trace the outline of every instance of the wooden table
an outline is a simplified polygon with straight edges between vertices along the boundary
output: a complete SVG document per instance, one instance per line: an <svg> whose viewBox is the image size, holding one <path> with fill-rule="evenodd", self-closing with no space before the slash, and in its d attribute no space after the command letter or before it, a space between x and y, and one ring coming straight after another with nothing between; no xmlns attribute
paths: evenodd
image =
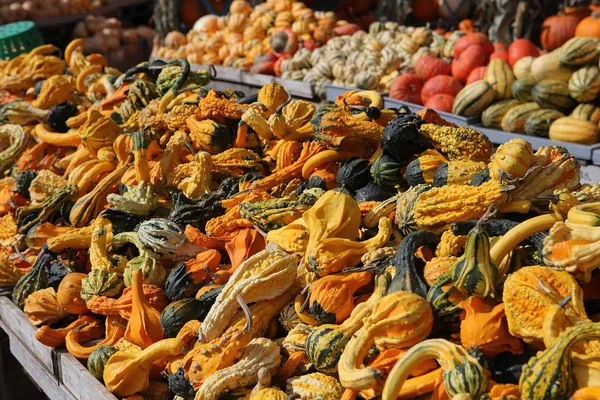
<svg viewBox="0 0 600 400"><path fill-rule="evenodd" d="M15 306L8 297L0 297L0 328L8 335L10 351L19 362L38 387L50 400L85 400L98 399L117 400L114 396L91 374L83 364L63 349L55 350L40 343L36 340L35 335L37 328L32 325L19 308Z"/></svg>

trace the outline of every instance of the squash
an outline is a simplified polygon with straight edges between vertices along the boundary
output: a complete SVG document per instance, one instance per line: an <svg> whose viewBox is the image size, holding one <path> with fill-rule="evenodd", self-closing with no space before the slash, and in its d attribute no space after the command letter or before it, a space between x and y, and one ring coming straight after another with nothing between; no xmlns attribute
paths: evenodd
<svg viewBox="0 0 600 400"><path fill-rule="evenodd" d="M89 372L95 377L103 383L103 374L105 366L108 361L118 350L113 346L109 345L101 346L92 352L87 361L87 367Z"/></svg>
<svg viewBox="0 0 600 400"><path fill-rule="evenodd" d="M486 163L475 161L450 161L443 164L437 169L433 179L433 186L437 187L441 186L457 184L468 184L474 176L486 167Z"/></svg>
<svg viewBox="0 0 600 400"><path fill-rule="evenodd" d="M584 103L577 106L573 111L570 116L570 117L590 122L597 125L600 121L600 107L598 107L593 104L588 103Z"/></svg>
<svg viewBox="0 0 600 400"><path fill-rule="evenodd" d="M553 140L590 145L598 142L598 137L600 131L597 125L590 122L577 119L570 117L563 117L554 121L550 127L549 134L549 138Z"/></svg>
<svg viewBox="0 0 600 400"><path fill-rule="evenodd" d="M115 345L122 339L126 329L125 322L120 316L108 316L105 322L104 337L105 338L91 346L83 346L81 343L89 340L89 337L83 334L81 330L77 329L70 330L66 335L65 340L65 345L68 351L75 357L82 360L86 359L98 348L105 345ZM98 336L103 335L100 331Z"/></svg>
<svg viewBox="0 0 600 400"><path fill-rule="evenodd" d="M200 287L209 281L210 277L206 268L215 274L221 259L221 255L218 250L210 249L200 253L194 258L185 263L181 263L171 270L165 282L165 292L170 301L180 300L193 297Z"/></svg>
<svg viewBox="0 0 600 400"><path fill-rule="evenodd" d="M576 15L569 14L562 10L561 10L556 14L545 19L542 25L541 42L543 49L547 51L552 51L559 48L574 36L579 20Z"/></svg>
<svg viewBox="0 0 600 400"><path fill-rule="evenodd" d="M175 301L169 304L162 312L160 318L160 323L166 337L175 337L180 330L188 321L195 320L202 320L208 312L208 308L202 308L200 300L196 300L195 298L187 298Z"/></svg>
<svg viewBox="0 0 600 400"><path fill-rule="evenodd" d="M495 93L493 89L486 80L482 80L467 86L459 92L455 98L452 113L468 117L477 116L492 103L495 97Z"/></svg>
<svg viewBox="0 0 600 400"><path fill-rule="evenodd" d="M519 79L515 80L513 84L511 89L513 97L523 103L532 102L532 91L535 84L535 80L531 77L526 77Z"/></svg>
<svg viewBox="0 0 600 400"><path fill-rule="evenodd" d="M52 325L68 315L68 314L60 305L57 300L57 297L55 289L51 287L50 288L42 289L36 291L27 296L24 305L24 311L25 315L34 326L47 325Z"/></svg>
<svg viewBox="0 0 600 400"><path fill-rule="evenodd" d="M131 288L132 298L132 306L131 313L125 334L126 339L144 349L159 341L164 338L164 332L160 323L160 312L150 305L144 294L142 286L142 272L136 269L132 274L132 284Z"/></svg>
<svg viewBox="0 0 600 400"><path fill-rule="evenodd" d="M103 373L104 382L107 388L113 393L119 396L130 396L148 388L150 371L153 363L166 356L175 356L181 354L185 349L185 344L180 339L174 338L159 341L141 351L119 351L111 356L105 365Z"/></svg>
<svg viewBox="0 0 600 400"><path fill-rule="evenodd" d="M72 314L83 314L89 311L86 306L84 301L81 297L82 280L87 276L86 274L73 272L66 275L62 280L57 291L57 298L58 302L64 310Z"/></svg>
<svg viewBox="0 0 600 400"><path fill-rule="evenodd" d="M464 84L467 80L471 71L480 66L484 66L487 58L486 52L483 47L476 44L473 44L457 55L457 48L454 49L455 55L452 64L452 76L454 77ZM463 39L459 39L459 41Z"/></svg>
<svg viewBox="0 0 600 400"><path fill-rule="evenodd" d="M311 315L318 321L323 324L331 324L335 323L339 324L349 317L354 307L354 293L360 288L370 282L372 277L370 272L359 272L343 275L330 275L313 282L310 289L309 308Z"/></svg>
<svg viewBox="0 0 600 400"><path fill-rule="evenodd" d="M520 138L515 138L499 146L492 158L489 166L490 176L501 181L503 173L507 175L508 179L523 178L527 173L535 161L532 147L530 143Z"/></svg>
<svg viewBox="0 0 600 400"><path fill-rule="evenodd" d="M555 79L550 79L546 80L542 80L535 85L532 91L533 100L542 108L547 108L556 109L562 112L570 112L575 107L576 103L570 95L568 84L562 81Z"/></svg>
<svg viewBox="0 0 600 400"><path fill-rule="evenodd" d="M390 97L394 99L404 101L415 104L422 104L421 99L422 83L420 78L414 74L403 74L394 81L390 88Z"/></svg>
<svg viewBox="0 0 600 400"><path fill-rule="evenodd" d="M18 308L23 308L26 298L32 293L45 288L48 286L48 281L47 266L52 263L56 253L49 251L46 244L45 244L38 254L30 270L18 280L13 289L12 300Z"/></svg>
<svg viewBox="0 0 600 400"><path fill-rule="evenodd" d="M512 99L510 100L505 100L494 103L485 109L482 114L481 117L483 125L488 128L501 129L501 123L504 116L509 110L515 106L519 105L519 101ZM520 81L516 81L515 84L518 82Z"/></svg>
<svg viewBox="0 0 600 400"><path fill-rule="evenodd" d="M454 96L446 94L437 94L432 96L425 102L425 106L434 110L442 112L451 112L452 110L454 100Z"/></svg>
<svg viewBox="0 0 600 400"><path fill-rule="evenodd" d="M440 166L449 160L436 150L427 150L420 154L418 158L410 162L405 171L404 178L410 186L414 186L426 183L431 184L433 181L435 173Z"/></svg>
<svg viewBox="0 0 600 400"><path fill-rule="evenodd" d="M512 107L504 116L501 123L502 130L508 132L520 133L524 133L524 126L527 119L532 113L540 109L540 107L537 103L533 102L522 104Z"/></svg>
<svg viewBox="0 0 600 400"><path fill-rule="evenodd" d="M422 104L426 104L429 99L435 95L440 94L447 94L452 96L456 96L464 87L462 83L455 78L445 75L438 75L433 77L426 81L422 88L421 93L421 98Z"/></svg>
<svg viewBox="0 0 600 400"><path fill-rule="evenodd" d="M415 71L417 76L424 82L426 82L432 78L439 75L450 75L451 71L451 65L444 61L436 57L427 55L418 59L415 65Z"/></svg>
<svg viewBox="0 0 600 400"><path fill-rule="evenodd" d="M595 39L584 37L575 37L568 40L560 49L559 61L561 67L572 69L578 68L590 62L596 58L598 54L598 52Z"/></svg>
<svg viewBox="0 0 600 400"><path fill-rule="evenodd" d="M573 73L568 82L568 86L571 97L580 103L584 103L593 101L597 97L600 92L600 69L595 66L586 66Z"/></svg>
<svg viewBox="0 0 600 400"><path fill-rule="evenodd" d="M81 297L84 301L88 301L93 295L101 296L116 297L123 291L123 281L118 276L116 272L110 272L103 269L93 269L81 282Z"/></svg>
<svg viewBox="0 0 600 400"><path fill-rule="evenodd" d="M336 179L336 183L341 187L353 192L365 186L371 182L370 166L368 160L362 160L357 157L351 157L341 163Z"/></svg>
<svg viewBox="0 0 600 400"><path fill-rule="evenodd" d="M375 161L371 167L370 171L374 183L387 190L391 190L404 181L400 168L401 168L401 164L396 161L393 157L383 152Z"/></svg>
<svg viewBox="0 0 600 400"><path fill-rule="evenodd" d="M530 56L525 56L517 61L513 66L513 72L516 79L521 79L525 78L530 77L534 78L531 72L531 68L534 61L534 57Z"/></svg>
<svg viewBox="0 0 600 400"><path fill-rule="evenodd" d="M541 109L531 113L525 122L525 133L528 135L540 137L548 137L549 133L550 127L554 121L564 116L564 114L557 110L551 109ZM576 107L575 111L582 105Z"/></svg>
<svg viewBox="0 0 600 400"><path fill-rule="evenodd" d="M529 40L524 38L513 40L508 49L508 61L510 66L514 69L515 64L520 60L525 57L534 57L534 58L539 56L539 51L535 44Z"/></svg>
<svg viewBox="0 0 600 400"><path fill-rule="evenodd" d="M477 81L482 80L484 79L486 70L488 68L485 66L481 66L473 69L469 75L467 79L467 80L466 84L469 85Z"/></svg>
<svg viewBox="0 0 600 400"><path fill-rule="evenodd" d="M537 83L538 82L549 79L555 79L564 82L568 82L573 72L567 68L560 65L560 52L556 50L554 51L536 58L531 65L531 74Z"/></svg>
<svg viewBox="0 0 600 400"><path fill-rule="evenodd" d="M506 100L512 98L512 86L515 80L515 78L511 68L507 62L501 59L493 59L488 65L483 79L491 86L494 91L494 100Z"/></svg>

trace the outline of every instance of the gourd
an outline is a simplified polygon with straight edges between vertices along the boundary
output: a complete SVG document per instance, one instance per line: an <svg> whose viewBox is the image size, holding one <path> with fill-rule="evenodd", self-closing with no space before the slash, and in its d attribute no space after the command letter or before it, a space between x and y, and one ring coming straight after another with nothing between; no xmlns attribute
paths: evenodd
<svg viewBox="0 0 600 400"><path fill-rule="evenodd" d="M533 77L531 73L531 68L535 57L529 56L525 56L517 61L513 66L513 72L516 79L522 79L528 77Z"/></svg>
<svg viewBox="0 0 600 400"><path fill-rule="evenodd" d="M370 171L374 183L383 188L389 190L393 189L397 185L403 182L403 177L400 170L400 164L392 157L384 153L379 157L377 158L371 167Z"/></svg>
<svg viewBox="0 0 600 400"><path fill-rule="evenodd" d="M565 113L570 111L574 108L576 103L574 99L571 97L568 86L565 82L555 79L547 79L539 82L533 87L532 94L533 100L542 108L547 109L549 108L558 110Z"/></svg>
<svg viewBox="0 0 600 400"><path fill-rule="evenodd" d="M503 60L498 58L490 61L485 72L484 79L492 88L494 92L494 100L506 100L511 98L512 94L512 86L515 81L515 77L509 64Z"/></svg>
<svg viewBox="0 0 600 400"><path fill-rule="evenodd" d="M86 315L79 315L77 319L66 326L61 328L50 328L50 326L46 325L41 326L36 333L36 339L41 343L51 348L64 347L66 335L72 330L77 329L82 330L81 337L89 331L88 327L99 323L96 318Z"/></svg>
<svg viewBox="0 0 600 400"><path fill-rule="evenodd" d="M215 273L221 260L221 254L216 250L210 249L200 253L193 259L185 263L181 263L172 269L165 283L165 291L169 300L174 301L192 297L209 278L206 268Z"/></svg>
<svg viewBox="0 0 600 400"><path fill-rule="evenodd" d="M574 118L591 122L597 125L600 121L600 109L593 104L587 103L585 104L579 104L573 111L570 116Z"/></svg>
<svg viewBox="0 0 600 400"><path fill-rule="evenodd" d="M119 295L123 289L123 283L122 281L115 272L110 272L103 269L93 269L81 282L81 298L85 301L90 300L92 296L101 296L114 297Z"/></svg>
<svg viewBox="0 0 600 400"><path fill-rule="evenodd" d="M417 265L418 259L414 256L417 249L425 246L431 248L435 248L439 241L436 235L428 231L420 230L408 234L399 246L395 259L396 271L387 293L392 293L402 291L413 292L425 298L427 291L427 287L424 281L422 272L418 269Z"/></svg>
<svg viewBox="0 0 600 400"><path fill-rule="evenodd" d="M563 113L557 110L549 109L541 109L531 113L525 122L525 134L538 137L548 137L550 128L553 122L558 119L565 116ZM575 108L574 114L581 105Z"/></svg>
<svg viewBox="0 0 600 400"><path fill-rule="evenodd" d="M361 329L352 337L341 356L338 368L341 382L344 387L357 390L373 387L382 373L371 368L359 368L373 343L386 348L403 348L412 346L428 336L433 325L433 315L429 303L421 296L408 292L395 292L384 297L378 302L372 314L367 317Z"/></svg>
<svg viewBox="0 0 600 400"><path fill-rule="evenodd" d="M560 66L571 69L575 69L584 65L595 59L598 53L595 40L593 38L579 37L574 37L566 42L560 49L560 53L559 58Z"/></svg>
<svg viewBox="0 0 600 400"><path fill-rule="evenodd" d="M492 358L506 350L514 354L520 354L523 350L523 344L519 339L510 335L504 311L504 305L501 303L493 307L487 304L479 296L472 296L467 300L460 303L460 307L465 311L465 318L461 321L460 334L461 342L464 348L469 349L475 347L482 351L486 357Z"/></svg>
<svg viewBox="0 0 600 400"><path fill-rule="evenodd" d="M448 161L446 157L436 150L431 149L425 151L419 155L419 157L409 163L404 174L404 178L410 186L415 186L421 184L431 184L433 181L435 173L440 166Z"/></svg>
<svg viewBox="0 0 600 400"><path fill-rule="evenodd" d="M482 162L472 161L450 161L443 164L436 170L432 184L437 187L441 186L457 184L468 184L477 173L486 168L486 164Z"/></svg>
<svg viewBox="0 0 600 400"><path fill-rule="evenodd" d="M62 280L57 291L57 301L64 310L72 314L82 314L88 312L85 302L81 297L82 280L86 277L86 274L73 272L66 275Z"/></svg>
<svg viewBox="0 0 600 400"><path fill-rule="evenodd" d="M205 308L201 307L202 302L193 298L185 298L185 299L173 301L162 311L160 318L160 323L166 337L175 337L180 330L188 321L195 320L202 320L207 313L209 308ZM216 297L216 292L213 301Z"/></svg>
<svg viewBox="0 0 600 400"><path fill-rule="evenodd" d="M53 287L38 290L28 295L25 301L23 310L26 316L34 326L47 325L52 325L68 315L68 314L60 305L57 300L57 295Z"/></svg>
<svg viewBox="0 0 600 400"><path fill-rule="evenodd" d="M160 340L141 351L120 351L112 355L105 365L103 375L104 382L107 388L113 393L119 396L129 396L146 389L149 385L149 376L152 363L166 356L174 356L183 352L185 347L184 343L180 339L174 338Z"/></svg>
<svg viewBox="0 0 600 400"><path fill-rule="evenodd" d="M425 359L434 358L441 366L443 370L443 385L447 395L451 397L461 394L467 394L473 398L477 398L487 392L488 386L488 378L478 361L469 355L467 351L463 348L443 339L428 339L414 346L397 362L388 376L382 394L382 400L395 400L398 394L407 380L408 375L413 368Z"/></svg>
<svg viewBox="0 0 600 400"><path fill-rule="evenodd" d="M504 284L503 297L510 335L521 338L527 343L537 347L541 346L543 342L543 333L542 328L548 309L567 297L571 299L563 308L568 320L573 323L588 320L583 305L583 293L576 281L568 272L554 270L541 266L531 266L523 268L508 276ZM528 311L525 315L523 307L527 307Z"/></svg>
<svg viewBox="0 0 600 400"><path fill-rule="evenodd" d="M85 360L97 349L102 346L107 345L113 346L123 337L126 329L125 320L118 316L108 316L105 322L105 336L103 340L91 346L84 346L80 344L88 339L84 336L83 337L78 329L74 329L68 332L65 338L65 344L68 351L75 357L79 359Z"/></svg>
<svg viewBox="0 0 600 400"><path fill-rule="evenodd" d="M181 228L173 222L165 219L155 218L146 220L139 225L137 229L137 235L143 249L147 252L154 258L159 259L171 258L176 260L187 259L194 257L200 252L201 248L188 240Z"/></svg>
<svg viewBox="0 0 600 400"><path fill-rule="evenodd" d="M439 126L432 124L425 124L421 126L421 134L427 143L443 154L450 160L456 160L487 161L491 155L492 151L492 145L488 137L478 130L466 127L444 126ZM463 138L463 140L458 139Z"/></svg>
<svg viewBox="0 0 600 400"><path fill-rule="evenodd" d="M523 103L530 102L532 101L532 90L535 85L535 80L531 77L527 77L515 80L511 87L512 95L514 98Z"/></svg>
<svg viewBox="0 0 600 400"><path fill-rule="evenodd" d="M258 253L242 263L230 278L206 316L201 327L199 335L206 341L214 339L221 335L240 306L239 299L246 303L271 299L284 293L291 287L294 282L298 261L296 256L289 255L281 250L267 247L264 251Z"/></svg>
<svg viewBox="0 0 600 400"><path fill-rule="evenodd" d="M108 361L118 350L113 346L109 345L105 345L99 347L92 352L92 354L88 357L87 364L88 371L95 377L103 383L103 374L105 366Z"/></svg>
<svg viewBox="0 0 600 400"><path fill-rule="evenodd" d="M132 307L128 325L124 335L126 339L144 349L164 338L164 332L160 323L160 312L150 305L144 294L142 284L142 274L140 270L135 270L132 275L132 284L131 288L132 298Z"/></svg>
<svg viewBox="0 0 600 400"><path fill-rule="evenodd" d="M550 127L549 134L549 139L554 140L590 145L598 142L598 136L600 133L598 126L591 122L577 119L570 117L563 117L554 121Z"/></svg>
<svg viewBox="0 0 600 400"><path fill-rule="evenodd" d="M531 114L540 109L540 107L536 102L532 102L517 105L508 110L502 119L501 123L501 127L503 131L509 132L520 133L524 133L525 129L525 123L527 119Z"/></svg>
<svg viewBox="0 0 600 400"><path fill-rule="evenodd" d="M502 175L507 175L509 179L520 178L524 177L534 162L534 156L532 147L530 143L520 138L515 138L499 146L492 157L489 168L491 177L495 179L501 179Z"/></svg>
<svg viewBox="0 0 600 400"><path fill-rule="evenodd" d="M480 80L482 81L477 81L465 87L456 95L452 111L453 114L461 115L467 117L477 116L491 104L495 97L495 93L493 89L486 80Z"/></svg>
<svg viewBox="0 0 600 400"><path fill-rule="evenodd" d="M364 302L357 305L352 312L349 318L339 325L331 325L327 324L321 325L312 329L306 338L305 347L306 354L311 362L317 370L328 374L332 374L336 373L338 366L338 362L351 337L362 327L364 318L372 313L376 304L384 297L388 288L391 278L389 273L385 272L375 278L375 287L373 292L369 298Z"/></svg>
<svg viewBox="0 0 600 400"><path fill-rule="evenodd" d="M547 54L536 57L531 66L531 74L536 82L552 79L559 80L566 83L570 78L572 74L572 71L560 65L559 60L559 51L554 51Z"/></svg>
<svg viewBox="0 0 600 400"><path fill-rule="evenodd" d="M370 183L371 179L370 169L368 160L362 160L356 157L351 157L341 163L336 180L337 184L341 187L343 187L352 192L354 192Z"/></svg>
<svg viewBox="0 0 600 400"><path fill-rule="evenodd" d="M274 342L265 338L257 338L250 341L242 353L241 359L236 363L220 370L208 377L200 387L197 392L196 396L203 399L210 400L217 400L220 394L233 389L254 384L258 381L258 371L265 367L270 373L274 374L281 362L279 346Z"/></svg>
<svg viewBox="0 0 600 400"><path fill-rule="evenodd" d="M343 388L339 381L333 377L318 372L290 378L286 381L286 392L287 392L299 395L301 399L317 399L321 398L326 399L334 399L338 400L342 399Z"/></svg>
<svg viewBox="0 0 600 400"><path fill-rule="evenodd" d="M353 297L356 290L370 282L371 276L371 272L358 272L345 275L338 274L326 276L312 283L310 290L309 307L310 312L315 319L324 324L340 323L349 317L354 307L354 301Z"/></svg>
<svg viewBox="0 0 600 400"><path fill-rule="evenodd" d="M79 134L83 144L94 156L102 148L112 145L115 140L120 133L119 126L110 118L106 117L99 111L91 108L87 115L87 120L79 130Z"/></svg>
<svg viewBox="0 0 600 400"><path fill-rule="evenodd" d="M19 308L23 308L26 298L32 293L47 287L48 279L46 268L53 260L56 254L48 250L47 245L44 245L38 254L38 255L30 270L17 281L13 290L12 300Z"/></svg>
<svg viewBox="0 0 600 400"><path fill-rule="evenodd" d="M558 399L566 398L575 392L576 384L573 374L573 367L571 357L571 351L578 343L587 340L600 338L600 323L581 323L566 329L546 350L538 352L536 356L531 359L523 369L519 384L521 396L524 400L530 400L539 398Z"/></svg>
<svg viewBox="0 0 600 400"><path fill-rule="evenodd" d="M427 147L423 142L419 134L419 128L423 125L424 121L418 116L409 112L407 108L405 114L401 113L384 128L381 140L381 146L386 153L393 157L396 161L401 162L410 156L423 152Z"/></svg>
<svg viewBox="0 0 600 400"><path fill-rule="evenodd" d="M482 122L485 127L490 128L501 129L501 123L505 114L513 107L519 105L519 100L505 100L497 102L491 105L484 110L481 116Z"/></svg>
<svg viewBox="0 0 600 400"><path fill-rule="evenodd" d="M581 103L591 102L597 97L600 92L600 69L595 66L586 66L573 73L569 80L568 84L569 92L572 98Z"/></svg>
<svg viewBox="0 0 600 400"><path fill-rule="evenodd" d="M398 195L398 197L395 215L395 222L401 233L405 236L418 229L417 225L414 219L414 207L420 197L420 195L431 189L431 185L421 185L413 186L406 191Z"/></svg>

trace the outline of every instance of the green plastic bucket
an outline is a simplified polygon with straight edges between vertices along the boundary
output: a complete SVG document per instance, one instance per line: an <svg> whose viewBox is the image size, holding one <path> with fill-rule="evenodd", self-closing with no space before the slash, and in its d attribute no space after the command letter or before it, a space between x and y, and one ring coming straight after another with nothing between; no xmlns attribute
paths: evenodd
<svg viewBox="0 0 600 400"><path fill-rule="evenodd" d="M42 37L32 21L20 21L0 26L0 59L8 60L14 58L20 54L25 53L39 46L44 44Z"/></svg>

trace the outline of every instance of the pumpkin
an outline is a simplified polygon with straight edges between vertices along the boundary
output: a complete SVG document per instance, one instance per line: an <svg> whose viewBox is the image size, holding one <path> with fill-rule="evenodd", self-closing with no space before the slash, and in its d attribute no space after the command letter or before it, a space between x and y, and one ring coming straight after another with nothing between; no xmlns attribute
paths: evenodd
<svg viewBox="0 0 600 400"><path fill-rule="evenodd" d="M465 84L469 75L476 67L484 66L486 62L487 56L483 47L477 44L473 44L463 51L458 54L461 54L452 61L452 75L457 79Z"/></svg>
<svg viewBox="0 0 600 400"><path fill-rule="evenodd" d="M446 112L452 112L452 109L454 101L454 96L447 94L436 94L428 99L425 103L425 107L431 108L437 111Z"/></svg>
<svg viewBox="0 0 600 400"><path fill-rule="evenodd" d="M488 66L480 66L472 70L467 79L467 80L466 84L469 85L477 81L485 79L484 78L485 74L487 67Z"/></svg>
<svg viewBox="0 0 600 400"><path fill-rule="evenodd" d="M390 96L391 98L415 104L421 104L421 96L422 86L421 79L415 74L403 74L393 82L390 88Z"/></svg>
<svg viewBox="0 0 600 400"><path fill-rule="evenodd" d="M81 297L82 281L87 275L83 273L77 273L73 272L65 275L60 284L57 291L57 300L61 307L66 311L72 314L82 314L88 312L85 302Z"/></svg>
<svg viewBox="0 0 600 400"><path fill-rule="evenodd" d="M449 95L453 97L457 95L463 88L462 83L455 78L450 76L442 75L438 75L426 81L421 91L421 100L424 105L427 102L429 98L435 95L444 94Z"/></svg>
<svg viewBox="0 0 600 400"><path fill-rule="evenodd" d="M435 76L440 75L450 75L451 71L451 66L446 62L436 57L427 55L418 59L415 65L415 72L418 77L423 81L427 81Z"/></svg>
<svg viewBox="0 0 600 400"><path fill-rule="evenodd" d="M490 55L489 58L490 61L494 60L499 59L507 63L508 65L508 52L506 51L496 51Z"/></svg>
<svg viewBox="0 0 600 400"><path fill-rule="evenodd" d="M508 49L508 62L512 69L516 63L518 61L524 57L530 56L535 58L539 56L539 51L537 47L528 39L522 38L516 40L512 42Z"/></svg>
<svg viewBox="0 0 600 400"><path fill-rule="evenodd" d="M600 18L598 12L594 11L588 16L579 22L575 31L575 37L583 37L600 38Z"/></svg>
<svg viewBox="0 0 600 400"><path fill-rule="evenodd" d="M541 41L542 47L547 51L551 51L560 47L574 36L579 22L578 18L574 15L568 14L561 10L556 15L546 18L542 24Z"/></svg>
<svg viewBox="0 0 600 400"><path fill-rule="evenodd" d="M489 40L485 34L481 33L470 33L463 36L458 39L454 47L452 56L455 59L459 58L461 54L469 48L474 45L479 45L482 49L486 59L492 54L495 50L493 43Z"/></svg>

